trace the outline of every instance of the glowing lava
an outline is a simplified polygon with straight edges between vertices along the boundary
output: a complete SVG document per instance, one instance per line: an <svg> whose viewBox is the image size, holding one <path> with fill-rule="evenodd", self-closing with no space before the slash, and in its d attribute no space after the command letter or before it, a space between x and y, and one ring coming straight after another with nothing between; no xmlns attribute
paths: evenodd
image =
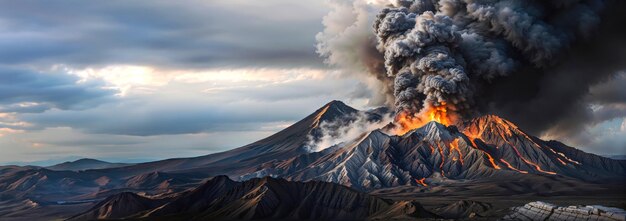
<svg viewBox="0 0 626 221"><path fill-rule="evenodd" d="M400 112L395 119L396 124L398 127L394 130L395 134L402 135L413 129L421 127L428 123L428 122L435 121L446 126L453 124L455 117L450 113L449 109L451 109L450 105L442 101L439 105L435 106L430 106L425 108L419 113L415 114L405 111Z"/></svg>
<svg viewBox="0 0 626 221"><path fill-rule="evenodd" d="M515 168L509 163L503 159L500 159L500 161L507 165L509 169L511 169L520 173L524 173L525 174L529 172L521 170L520 170L516 168Z"/></svg>
<svg viewBox="0 0 626 221"><path fill-rule="evenodd" d="M455 138L450 144L450 149L452 150L456 150L459 156L460 161L462 165L464 164L463 155L461 152L461 151L458 144L459 138Z"/></svg>
<svg viewBox="0 0 626 221"><path fill-rule="evenodd" d="M418 183L417 184L424 186L425 187L429 186L425 183L425 178L420 178L422 179L416 179L414 180Z"/></svg>

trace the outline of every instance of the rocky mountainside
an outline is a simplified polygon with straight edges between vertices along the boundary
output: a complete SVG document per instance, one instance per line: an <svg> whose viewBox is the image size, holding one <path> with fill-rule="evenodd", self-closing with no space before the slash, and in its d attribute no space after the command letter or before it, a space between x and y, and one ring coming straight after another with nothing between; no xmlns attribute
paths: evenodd
<svg viewBox="0 0 626 221"><path fill-rule="evenodd" d="M502 218L502 220L526 220L530 221L535 220L595 220L618 221L626 221L626 211L622 209L600 206L574 206L562 207L552 204L538 201L529 203L521 207L512 208L512 213Z"/></svg>
<svg viewBox="0 0 626 221"><path fill-rule="evenodd" d="M459 129L455 126L448 127L433 121L420 128L415 129L401 136L389 135L381 130L376 130L363 134L359 139L338 147L333 147L319 152L306 154L286 160L267 163L251 175L286 177L292 180L318 180L337 183L359 189L368 190L390 187L408 185L427 187L447 180L476 179L491 177L502 177L523 175L558 176L570 177L582 180L623 179L626 175L626 163L582 152L553 141L547 142L527 134L510 122L493 115L487 115L468 122Z"/></svg>
<svg viewBox="0 0 626 221"><path fill-rule="evenodd" d="M164 203L156 199L149 199L130 193L121 193L108 198L98 204L89 210L74 217L70 220L116 219L121 218L156 220L247 220L251 219L292 220L310 219L315 220L348 220L372 218L382 219L397 218L424 218L437 216L424 210L419 203L406 201L393 202L365 194L336 184L323 182L296 182L266 177L236 183L225 176L217 176L195 189L179 196Z"/></svg>
<svg viewBox="0 0 626 221"><path fill-rule="evenodd" d="M8 166L0 168L0 199L14 199L32 197L39 200L52 201L72 199L89 199L107 194L111 190L146 190L156 187L162 187L157 191L162 192L164 186L168 189L185 188L190 185L196 185L206 177L224 174L237 176L255 171L259 165L277 159L282 160L308 153L305 147L311 137L320 136L320 122L339 122L350 123L358 113L363 114L374 120L381 119L380 115L375 112L361 112L338 101L332 101L317 110L297 123L266 138L248 145L228 151L199 157L170 159L113 168L75 171L71 170L57 171L59 165L49 168Z"/></svg>
<svg viewBox="0 0 626 221"><path fill-rule="evenodd" d="M118 194L108 197L87 211L70 218L69 220L86 220L109 219L118 219L131 216L136 213L157 207L163 204L164 200L146 198L131 192L123 192Z"/></svg>
<svg viewBox="0 0 626 221"><path fill-rule="evenodd" d="M493 207L491 204L487 203L469 200L461 200L454 203L439 208L433 209L436 214L448 219L456 219L471 218L479 216L483 213L489 211Z"/></svg>
<svg viewBox="0 0 626 221"><path fill-rule="evenodd" d="M606 187L597 185L610 184L608 188L624 182L626 178L626 161L614 160L581 151L556 141L544 141L526 133L512 123L493 115L483 116L456 126L445 126L434 121L401 135L390 134L384 129L368 130L352 139L322 147L314 152L306 147L312 142L319 141L330 130L354 127L353 123L364 116L367 122L381 122L386 110L359 111L338 101L332 101L293 125L269 137L245 146L228 151L199 157L171 159L113 168L71 171L67 170L57 171L46 168L9 166L0 168L0 200L7 204L18 204L26 200L31 200L42 205L46 205L61 201L97 201L121 192L131 191L157 195L175 193L200 185L207 177L227 175L239 182L268 176L282 178L293 181L323 181L344 185L360 191L376 191L380 193L398 192L389 189L400 189L408 187L433 194L450 194L450 189L461 190L470 187L482 193L488 193L498 189L501 193L532 194L547 194L568 192L593 191Z"/></svg>

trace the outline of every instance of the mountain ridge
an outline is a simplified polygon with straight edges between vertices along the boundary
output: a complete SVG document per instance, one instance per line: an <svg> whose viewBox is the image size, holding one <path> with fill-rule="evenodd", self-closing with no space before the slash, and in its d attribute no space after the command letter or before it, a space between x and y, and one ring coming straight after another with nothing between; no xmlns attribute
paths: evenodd
<svg viewBox="0 0 626 221"><path fill-rule="evenodd" d="M67 170L76 171L94 169L104 169L120 167L129 166L134 164L124 163L113 163L95 159L87 158L84 158L73 161L68 161L50 166L44 168L57 171Z"/></svg>
<svg viewBox="0 0 626 221"><path fill-rule="evenodd" d="M574 190L595 189L587 183L609 184L622 183L626 178L626 161L613 160L584 152L555 141L544 141L524 132L514 124L494 115L483 116L455 126L446 126L433 121L402 135L390 135L385 128L366 131L352 140L326 147L317 152L312 152L304 147L313 139L321 135L322 126L334 122L348 127L360 116L375 121L383 119L384 110L360 111L350 107L339 101L331 101L296 123L262 140L225 152L189 158L169 159L114 168L73 171L56 171L44 168L5 167L0 169L0 200L20 202L26 199L31 199L41 204L60 201L99 200L120 192L142 192L148 195L169 196L199 186L209 177L228 175L238 182L267 176L302 182L315 181L330 182L350 187L360 191L386 193L393 189L444 195L446 188L464 189L463 185L492 185L503 194L523 194L531 191L547 194L564 186L581 187ZM517 180L511 185L507 180ZM549 184L538 185L537 181Z"/></svg>
<svg viewBox="0 0 626 221"><path fill-rule="evenodd" d="M437 216L425 210L419 203L412 201L392 201L369 195L337 184L317 181L305 182L290 181L268 177L251 179L246 181L238 182L231 180L226 176L216 176L192 190L170 199L149 199L133 193L120 193L109 197L83 213L74 216L71 220L116 219L169 220L231 220L254 219L291 220L311 219L316 220L330 220L363 219L373 217L380 219L399 218L433 218Z"/></svg>

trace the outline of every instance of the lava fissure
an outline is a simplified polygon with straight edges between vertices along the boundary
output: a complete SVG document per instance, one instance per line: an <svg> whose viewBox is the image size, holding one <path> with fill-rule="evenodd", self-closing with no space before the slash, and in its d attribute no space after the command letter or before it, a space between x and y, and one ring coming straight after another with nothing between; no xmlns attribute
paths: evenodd
<svg viewBox="0 0 626 221"><path fill-rule="evenodd" d="M500 161L507 165L508 168L518 172L526 174L527 173L529 172L521 170L520 170L516 168L513 167L510 163L503 159L500 159Z"/></svg>

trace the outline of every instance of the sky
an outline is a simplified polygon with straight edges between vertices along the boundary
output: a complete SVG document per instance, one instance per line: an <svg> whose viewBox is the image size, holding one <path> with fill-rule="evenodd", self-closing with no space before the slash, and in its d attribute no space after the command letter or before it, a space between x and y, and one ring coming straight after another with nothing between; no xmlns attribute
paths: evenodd
<svg viewBox="0 0 626 221"><path fill-rule="evenodd" d="M0 14L0 164L16 163L47 164L86 157L121 162L134 162L179 157L190 157L218 152L244 145L272 134L303 118L331 100L341 100L356 108L368 108L374 92L363 92L367 82L328 64L316 53L316 35L324 30L324 17L331 12L333 6L326 1L312 0L291 1L287 0L248 1L244 0L216 1L103 1L89 2L77 0L41 1L22 0L1 2ZM626 121L622 113L585 127L581 132L586 138L571 137L569 144L582 144L581 150L601 154L626 154ZM604 87L595 87L589 93L603 93ZM620 74L613 81L626 81L626 74ZM613 103L625 110L626 102ZM595 110L601 111L603 106L594 106Z"/></svg>

